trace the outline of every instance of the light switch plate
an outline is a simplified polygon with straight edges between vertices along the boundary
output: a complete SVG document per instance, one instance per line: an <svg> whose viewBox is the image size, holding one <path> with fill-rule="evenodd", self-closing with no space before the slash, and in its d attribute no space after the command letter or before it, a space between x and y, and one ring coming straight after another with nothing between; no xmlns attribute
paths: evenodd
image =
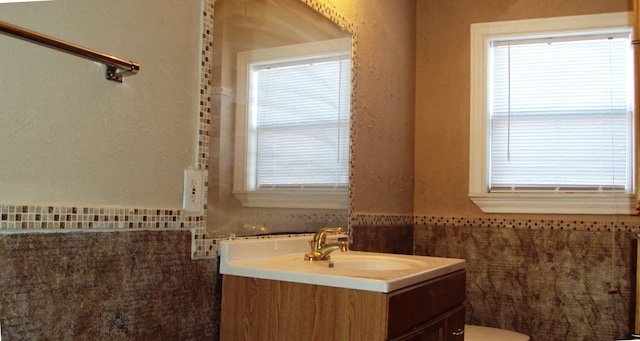
<svg viewBox="0 0 640 341"><path fill-rule="evenodd" d="M185 169L184 174L183 210L187 213L196 214L203 214L203 192L204 188L203 183L204 182L203 171L195 169Z"/></svg>

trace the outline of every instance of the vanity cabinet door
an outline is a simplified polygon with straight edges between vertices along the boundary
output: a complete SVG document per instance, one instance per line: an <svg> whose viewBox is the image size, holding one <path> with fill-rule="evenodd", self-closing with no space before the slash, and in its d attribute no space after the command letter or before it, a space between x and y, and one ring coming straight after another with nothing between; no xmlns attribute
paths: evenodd
<svg viewBox="0 0 640 341"><path fill-rule="evenodd" d="M462 305L453 309L445 315L416 328L401 336L388 340L391 341L464 341L464 334L465 312L464 307Z"/></svg>
<svg viewBox="0 0 640 341"><path fill-rule="evenodd" d="M465 287L466 273L463 269L440 277L389 293L388 308L389 321L388 326L388 338L392 340L400 336L412 331L417 327L429 324L433 321L440 318L454 309L462 305L466 297L466 285Z"/></svg>
<svg viewBox="0 0 640 341"><path fill-rule="evenodd" d="M406 334L390 340L391 341L446 341L446 319L440 319L429 323L426 325L415 329Z"/></svg>
<svg viewBox="0 0 640 341"><path fill-rule="evenodd" d="M455 309L447 316L446 321L446 341L464 341L465 315L465 311L464 306L460 306L459 308Z"/></svg>

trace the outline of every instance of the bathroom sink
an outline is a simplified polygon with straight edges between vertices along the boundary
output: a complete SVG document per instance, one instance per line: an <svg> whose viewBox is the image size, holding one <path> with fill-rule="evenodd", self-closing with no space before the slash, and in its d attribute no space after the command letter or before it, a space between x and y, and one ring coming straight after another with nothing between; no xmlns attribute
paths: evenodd
<svg viewBox="0 0 640 341"><path fill-rule="evenodd" d="M315 261L304 260L304 255L310 251L309 241L313 236L301 236L220 241L220 272L223 274L302 283L381 292L388 292L460 270L465 269L465 261L460 259L353 251L344 252L336 251L330 254L330 259Z"/></svg>
<svg viewBox="0 0 640 341"><path fill-rule="evenodd" d="M340 254L336 254L325 262L329 268L353 270L381 271L398 270L405 270L419 267L423 264L421 261L402 258L396 256L375 254L355 254L351 252Z"/></svg>

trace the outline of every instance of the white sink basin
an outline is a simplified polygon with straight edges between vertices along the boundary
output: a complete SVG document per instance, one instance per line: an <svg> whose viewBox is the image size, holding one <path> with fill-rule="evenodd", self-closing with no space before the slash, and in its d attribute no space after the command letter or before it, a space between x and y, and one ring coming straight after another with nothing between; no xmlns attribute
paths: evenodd
<svg viewBox="0 0 640 341"><path fill-rule="evenodd" d="M346 252L334 251L328 261L304 261L304 254L310 252L309 241L313 236L303 236L299 237L286 237L220 241L220 272L223 274L337 287L382 292L389 292L465 268L465 260L459 259L351 251Z"/></svg>
<svg viewBox="0 0 640 341"><path fill-rule="evenodd" d="M364 255L351 252L333 255L330 260L326 261L328 267L338 269L376 271L405 270L415 268L421 266L422 262L418 260L407 259L389 255L375 254L368 254Z"/></svg>

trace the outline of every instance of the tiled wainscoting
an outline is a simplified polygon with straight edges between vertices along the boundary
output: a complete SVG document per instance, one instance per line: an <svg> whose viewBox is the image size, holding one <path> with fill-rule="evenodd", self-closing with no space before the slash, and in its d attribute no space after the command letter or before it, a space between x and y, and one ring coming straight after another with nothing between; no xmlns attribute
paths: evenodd
<svg viewBox="0 0 640 341"><path fill-rule="evenodd" d="M8 340L214 340L217 336L218 305L216 295L217 276L215 259L192 260L190 251L192 243L191 231L158 231L108 232L28 233L0 234L0 322L2 326L2 336Z"/></svg>
<svg viewBox="0 0 640 341"><path fill-rule="evenodd" d="M532 341L577 340L611 340L630 336L633 310L635 238L640 229L633 216L622 222L563 221L559 220L478 219L449 217L414 217L413 234L408 238L407 224L366 224L364 219L351 230L355 247L371 247L370 251L406 253L407 244L412 244L414 254L467 259L467 323L514 330L530 335ZM618 289L618 294L608 295L611 288Z"/></svg>
<svg viewBox="0 0 640 341"><path fill-rule="evenodd" d="M462 258L467 259L467 323L498 327L517 331L530 335L533 340L612 340L630 335L630 310L632 306L632 234L628 232L563 230L539 230L481 227L470 227L415 226L414 238L415 254ZM608 290L615 287L619 293L609 298Z"/></svg>
<svg viewBox="0 0 640 341"><path fill-rule="evenodd" d="M351 235L352 243L349 249L359 251L392 253L399 254L413 254L413 231L414 229L412 225L399 225L397 226L353 226L351 230Z"/></svg>

